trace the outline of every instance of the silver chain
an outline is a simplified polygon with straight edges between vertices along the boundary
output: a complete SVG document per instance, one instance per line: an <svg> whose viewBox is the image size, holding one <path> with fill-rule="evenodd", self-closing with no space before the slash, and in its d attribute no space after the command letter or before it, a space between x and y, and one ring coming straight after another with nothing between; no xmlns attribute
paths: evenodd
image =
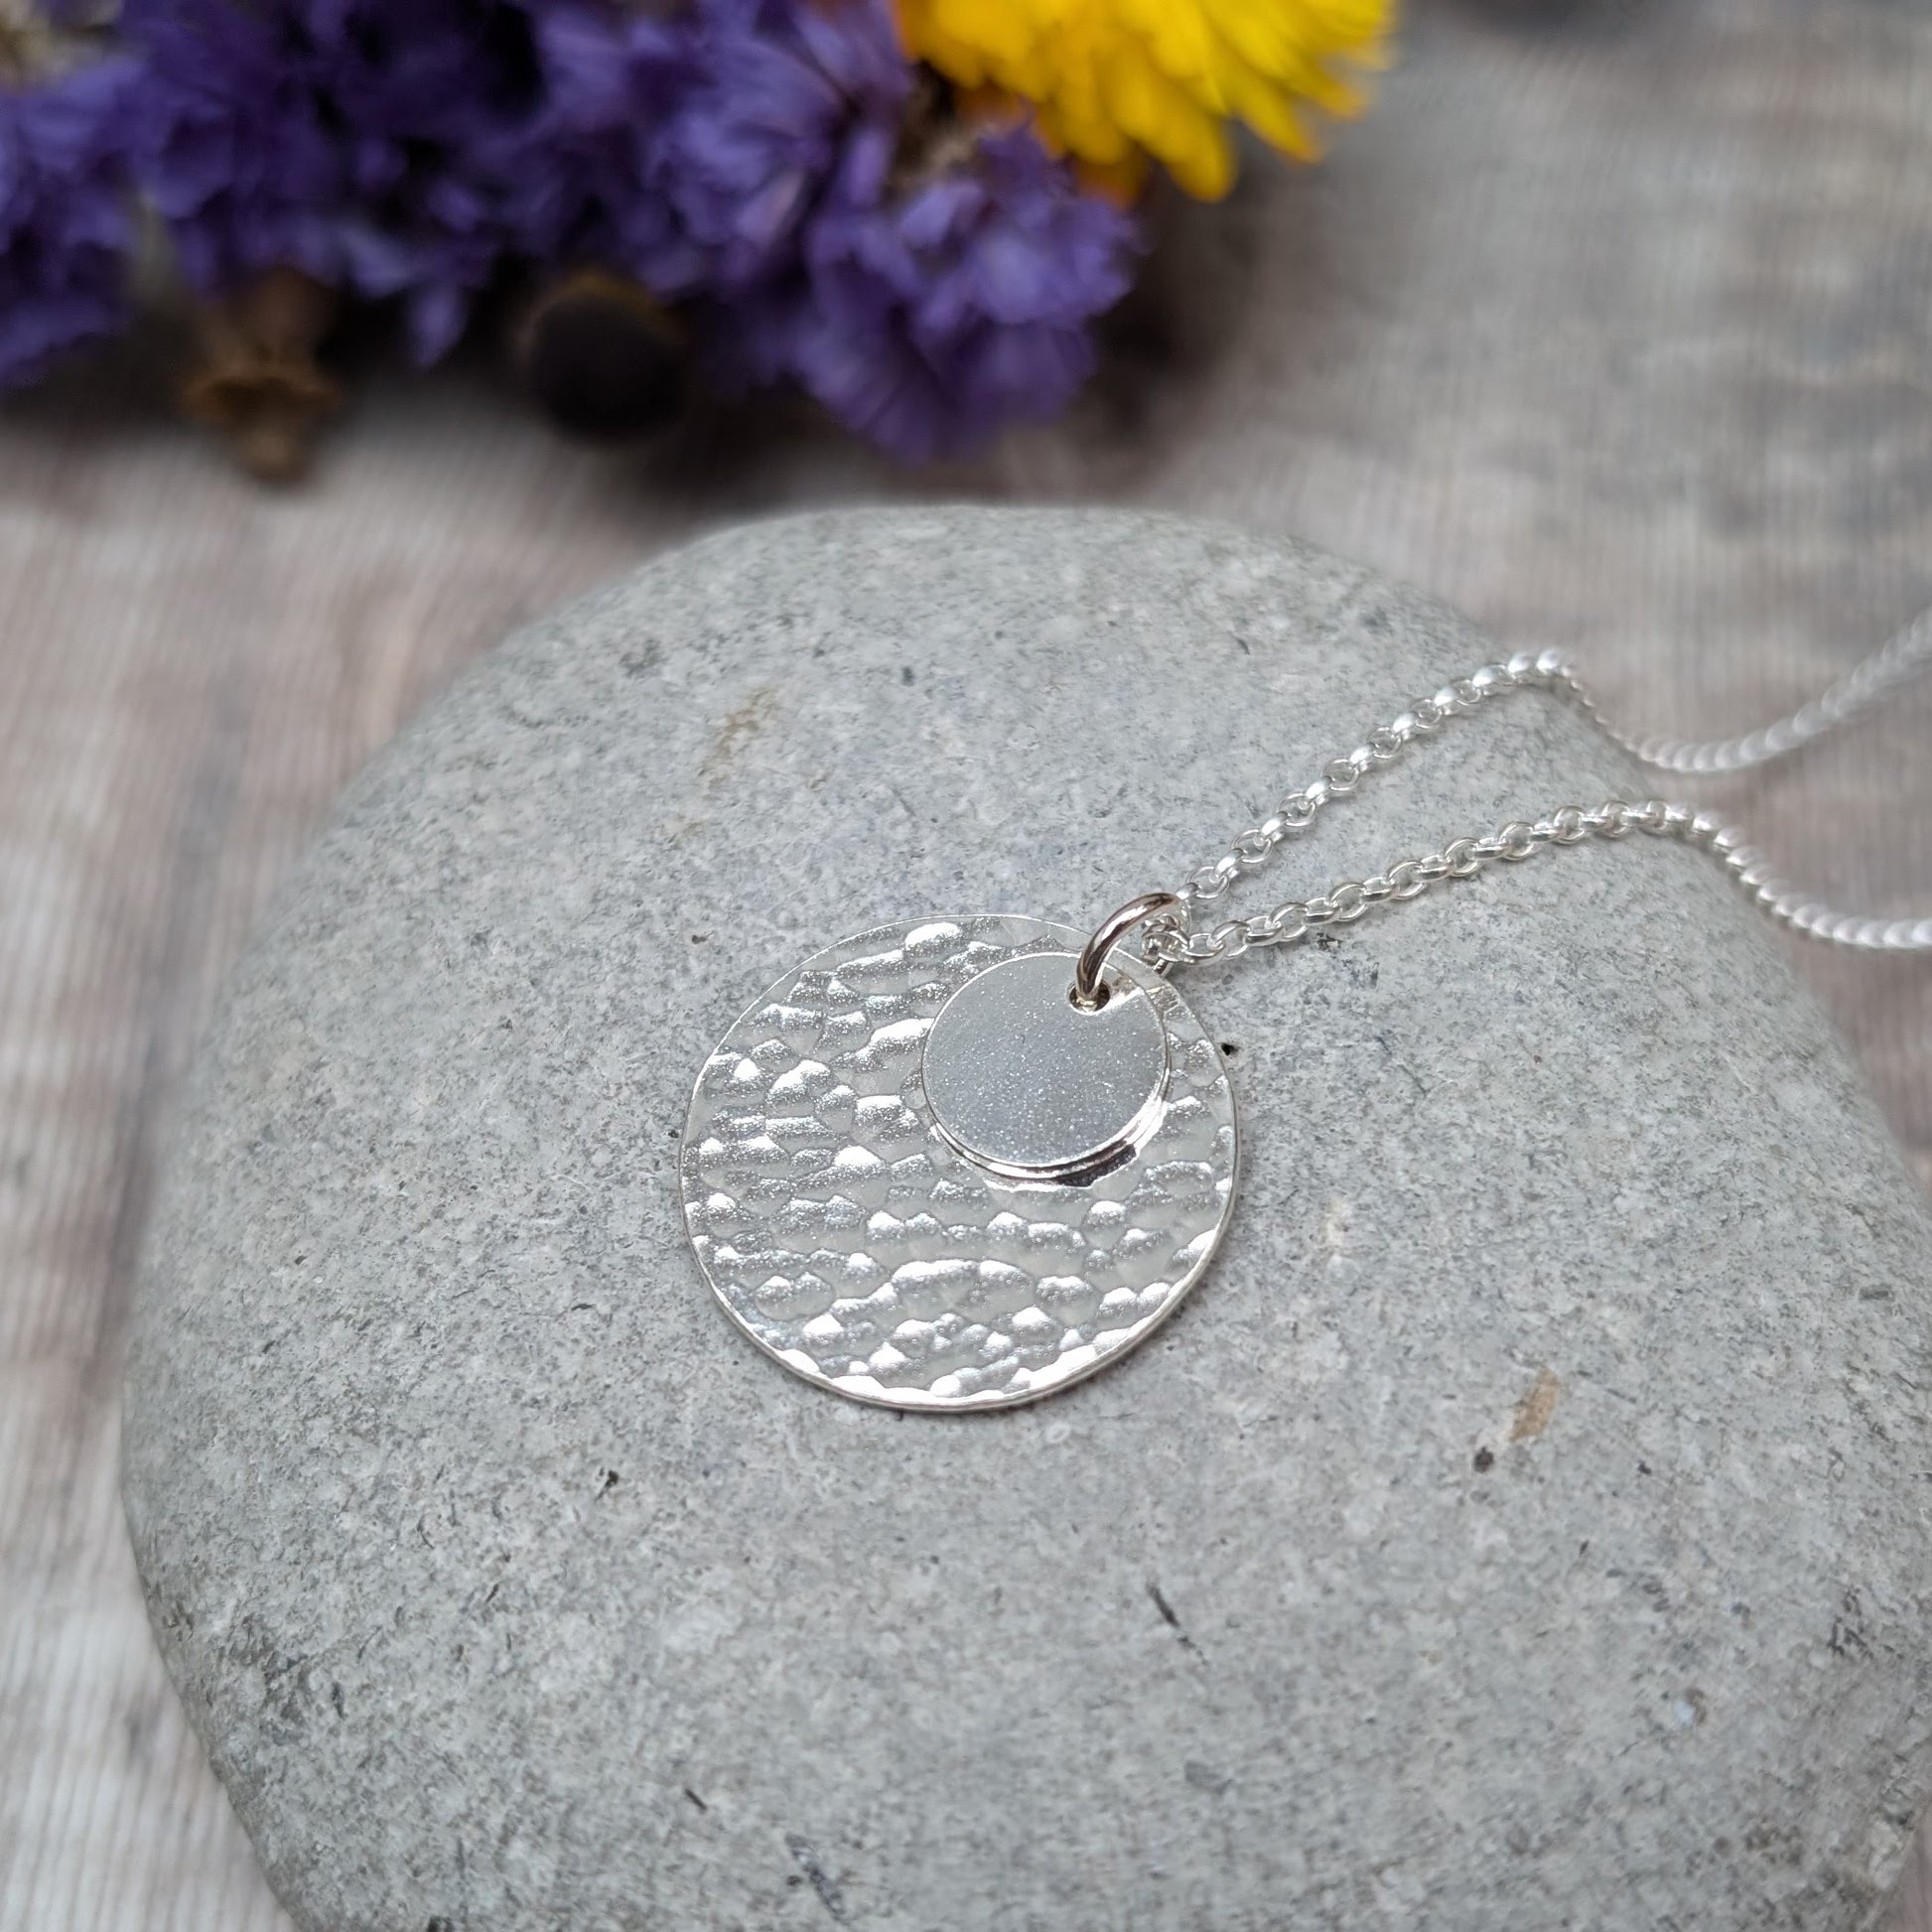
<svg viewBox="0 0 1932 1932"><path fill-rule="evenodd" d="M1731 774L1780 758L1860 716L1932 665L1932 610L1928 610L1815 701L1789 717L1741 738L1704 743L1630 738L1606 721L1575 668L1556 650L1518 654L1456 678L1376 729L1351 753L1328 761L1312 782L1283 798L1277 809L1179 888L1170 908L1146 919L1142 954L1160 969L1236 957L1255 947L1296 944L1329 926L1353 923L1374 907L1414 900L1443 880L1470 878L1492 863L1518 863L1547 848L1642 833L1707 850L1771 920L1808 937L1867 952L1932 952L1932 917L1883 919L1838 912L1778 882L1738 829L1696 807L1660 799L1606 802L1593 810L1568 804L1534 820L1515 820L1488 836L1458 838L1420 858L1405 859L1364 880L1340 882L1322 894L1210 925L1196 923L1196 908L1221 898L1237 882L1266 865L1284 842L1305 835L1330 802L1353 795L1368 774L1396 762L1412 745L1495 698L1528 689L1548 690L1576 702L1607 738L1648 765L1677 773Z"/></svg>

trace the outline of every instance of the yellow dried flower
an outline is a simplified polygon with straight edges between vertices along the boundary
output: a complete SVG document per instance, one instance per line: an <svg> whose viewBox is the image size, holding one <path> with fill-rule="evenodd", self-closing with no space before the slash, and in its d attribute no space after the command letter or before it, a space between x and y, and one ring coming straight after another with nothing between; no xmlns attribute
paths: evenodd
<svg viewBox="0 0 1932 1932"><path fill-rule="evenodd" d="M907 50L967 88L1001 88L1032 103L1048 142L1102 173L1128 178L1146 154L1161 160L1188 193L1211 200L1226 193L1236 173L1227 121L1244 121L1278 149L1307 160L1320 152L1306 109L1347 118L1365 105L1358 74L1384 65L1396 0L897 0Z"/></svg>

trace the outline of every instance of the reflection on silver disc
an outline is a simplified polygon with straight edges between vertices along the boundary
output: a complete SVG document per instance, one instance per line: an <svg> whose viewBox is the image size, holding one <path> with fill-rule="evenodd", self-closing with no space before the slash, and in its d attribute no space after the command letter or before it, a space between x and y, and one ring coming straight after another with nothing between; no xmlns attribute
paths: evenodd
<svg viewBox="0 0 1932 1932"><path fill-rule="evenodd" d="M972 977L940 1008L925 1041L922 1068L925 1096L935 1123L952 1147L992 1171L1015 1178L1076 1178L1130 1151L1159 1120L1167 1079L1166 1030L1149 994L1119 971L1110 977L1106 1003L1088 1012L1071 999L1076 955L1062 952L1021 953Z"/></svg>
<svg viewBox="0 0 1932 1932"><path fill-rule="evenodd" d="M1232 1094L1218 1051L1171 985L1118 950L1107 964L1116 999L1139 999L1162 1027L1164 1069L1147 1119L1138 1118L1122 1149L1085 1178L1017 1178L966 1153L937 1123L925 1093L925 1045L936 1019L972 981L1021 957L1076 954L1084 933L1021 915L913 920L873 929L819 953L768 991L728 1033L701 1069L686 1125L679 1173L688 1230L702 1268L727 1312L760 1346L805 1378L863 1401L920 1410L981 1409L1031 1401L1079 1379L1144 1339L1204 1271L1232 1209L1238 1148ZM1135 1081L1116 1081L1112 1098L1060 1106L1059 1146L1086 1121L1115 1114ZM989 1113L975 1130L998 1142L1006 1132ZM1001 1051L997 1032L979 1031L981 1051ZM1025 1075L1008 1068L988 1084L996 1088Z"/></svg>

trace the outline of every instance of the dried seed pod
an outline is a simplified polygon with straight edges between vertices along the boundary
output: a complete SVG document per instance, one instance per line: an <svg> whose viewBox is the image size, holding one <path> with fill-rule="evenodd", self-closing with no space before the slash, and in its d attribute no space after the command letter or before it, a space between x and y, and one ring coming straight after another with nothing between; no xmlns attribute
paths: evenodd
<svg viewBox="0 0 1932 1932"><path fill-rule="evenodd" d="M530 310L516 342L516 358L522 377L549 417L570 433L600 440L621 441L646 437L668 426L681 411L687 390L688 352L683 330L640 285L601 269L587 269L572 274L545 292Z"/></svg>
<svg viewBox="0 0 1932 1932"><path fill-rule="evenodd" d="M307 469L321 425L343 407L342 387L319 366L314 355L338 309L337 293L294 269L272 269L228 298L197 310L202 360L183 387L182 402L186 414L223 434L241 467L264 482L291 482Z"/></svg>

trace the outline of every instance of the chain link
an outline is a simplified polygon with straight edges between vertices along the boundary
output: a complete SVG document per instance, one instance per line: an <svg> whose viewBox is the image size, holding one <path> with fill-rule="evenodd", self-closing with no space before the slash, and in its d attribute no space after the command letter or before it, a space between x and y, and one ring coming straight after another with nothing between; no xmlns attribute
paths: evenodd
<svg viewBox="0 0 1932 1932"><path fill-rule="evenodd" d="M1284 796L1275 810L1177 889L1175 906L1149 919L1143 927L1142 955L1160 969L1237 957L1254 948L1299 943L1328 927L1353 923L1375 907L1414 899L1445 880L1470 878L1492 864L1522 862L1543 849L1638 833L1679 841L1716 856L1733 881L1772 921L1808 937L1867 952L1932 952L1932 917L1884 919L1836 912L1778 882L1739 830L1695 807L1661 799L1607 802L1591 811L1570 804L1533 821L1513 821L1487 837L1461 837L1421 858L1404 860L1365 880L1340 882L1321 895L1209 925L1197 923L1196 908L1219 899L1242 879L1266 865L1285 841L1305 835L1333 800L1352 795L1368 775L1398 761L1411 746L1498 697L1529 689L1549 690L1576 702L1606 737L1647 764L1680 773L1728 774L1770 761L1864 713L1932 665L1932 610L1927 611L1816 701L1787 718L1742 738L1705 743L1631 739L1607 722L1575 668L1553 649L1489 663L1416 700L1346 756L1330 759L1313 782Z"/></svg>
<svg viewBox="0 0 1932 1932"><path fill-rule="evenodd" d="M1864 715L1932 667L1932 609L1927 609L1820 696L1791 715L1739 738L1705 742L1628 736L1602 715L1595 700L1572 666L1562 666L1555 675L1607 738L1648 766L1680 775L1731 775L1775 760Z"/></svg>

